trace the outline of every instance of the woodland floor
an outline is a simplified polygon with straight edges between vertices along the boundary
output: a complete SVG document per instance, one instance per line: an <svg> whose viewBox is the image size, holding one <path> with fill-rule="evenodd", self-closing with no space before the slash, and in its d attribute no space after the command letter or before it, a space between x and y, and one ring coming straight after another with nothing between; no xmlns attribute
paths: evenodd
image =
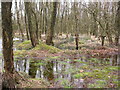
<svg viewBox="0 0 120 90"><path fill-rule="evenodd" d="M72 85L70 82L70 81L65 78L63 79L55 78L54 81L56 83L50 83L53 82L50 77L49 79L52 81L47 80L43 78L32 78L28 75L25 73L21 74L26 78L26 81L20 81L20 84L19 82L18 87L23 88L62 88L60 87L67 88L72 88L76 87L83 88L116 88L119 86L118 83L118 63L114 59L111 64L110 66L111 58L112 58L117 55L118 55L118 47L113 46L109 46L106 41L105 44L105 46L101 46L100 43L100 41L91 39L90 37L82 36L80 37L79 46L79 50L75 50L75 45L74 38L64 39L66 38L57 38L54 40L55 44L55 47L49 46L45 44L44 43L44 39L41 41L39 45L34 48L31 48L30 41L26 41L22 43L17 40L13 43L15 43L15 48L18 49L14 51L14 57L16 62L21 60L28 59L32 59L35 65L39 66L43 66L42 65L47 67L47 63L52 61L56 63L56 62L62 64L62 67L64 66L67 68L63 68L64 69L66 69L62 71L64 72L58 73L58 78L60 73L61 76L61 73L65 73L65 75L65 76L69 74L66 74L67 73L71 72L72 78L74 78L74 82L78 80L81 81L76 83L78 84ZM46 72L48 73L46 74L52 74L50 73ZM71 65L68 68L67 66ZM17 70L20 72L22 71Z"/></svg>

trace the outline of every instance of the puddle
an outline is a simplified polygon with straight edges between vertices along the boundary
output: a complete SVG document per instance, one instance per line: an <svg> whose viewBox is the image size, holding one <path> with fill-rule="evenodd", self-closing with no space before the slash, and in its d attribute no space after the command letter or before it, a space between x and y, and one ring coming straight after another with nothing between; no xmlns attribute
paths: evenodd
<svg viewBox="0 0 120 90"><path fill-rule="evenodd" d="M87 60L80 59L75 61L72 61L68 59L64 60L66 61L56 60L56 59L48 61L42 60L36 60L24 59L26 60L15 61L14 63L16 70L21 72L25 72L33 78L41 78L46 80L50 82L50 84L51 84L55 87L72 87L83 88L85 83L84 81L85 80L81 78L77 79L74 76L75 73L79 71L80 71L80 67L86 65L86 63L83 63ZM102 59L104 60L100 63L103 63L107 65L107 64L114 66L118 65L119 59L118 55L113 56L112 58L108 59ZM107 63L105 62L106 60L107 62ZM91 62L88 63L91 64Z"/></svg>
<svg viewBox="0 0 120 90"><path fill-rule="evenodd" d="M65 83L70 84L66 86L71 86L73 84L74 86L75 82L77 84L80 84L77 82L80 82L80 80L76 80L72 77L72 73L71 71L73 70L73 66L76 70L75 65L71 65L69 61L64 62L60 62L56 60L54 61L46 62L46 63L41 60L40 62L40 59L38 63L38 61L22 60L23 61L16 61L14 64L17 71L25 72L29 74L32 78L40 78L45 79L49 81L50 81L51 84L54 84L54 86L58 87L62 87L62 85L60 86L60 84L57 83L62 83L62 82L64 83L67 82ZM63 82L64 80L65 82ZM59 86L57 86L58 84ZM80 88L80 85L79 86Z"/></svg>

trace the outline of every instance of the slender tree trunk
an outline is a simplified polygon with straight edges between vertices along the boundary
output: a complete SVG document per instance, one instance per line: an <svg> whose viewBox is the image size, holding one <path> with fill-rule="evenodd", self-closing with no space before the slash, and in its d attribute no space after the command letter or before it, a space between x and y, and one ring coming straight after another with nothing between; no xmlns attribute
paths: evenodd
<svg viewBox="0 0 120 90"><path fill-rule="evenodd" d="M44 28L45 34L46 36L47 30L48 22L47 18L47 14L48 2L46 2L46 6L44 10L45 14L44 12L44 19L45 23L44 21Z"/></svg>
<svg viewBox="0 0 120 90"><path fill-rule="evenodd" d="M68 39L69 35L68 37L67 28L67 9L65 11L65 17L64 15L65 19L64 28L64 32L66 35L66 39ZM67 1L65 5L66 7L67 8L68 7L67 3Z"/></svg>
<svg viewBox="0 0 120 90"><path fill-rule="evenodd" d="M63 17L65 10L65 9L64 7L61 17L62 15L61 20L61 29L60 34L62 37L63 29Z"/></svg>
<svg viewBox="0 0 120 90"><path fill-rule="evenodd" d="M5 71L3 75L3 88L15 88L15 84L14 73L15 72L14 67L13 51L13 36L12 21L12 16L11 12L12 2L3 2L1 3L2 9L2 13L1 11L2 17L2 27L3 31L2 32L3 36L2 34L3 38L3 53L4 65L4 69Z"/></svg>
<svg viewBox="0 0 120 90"><path fill-rule="evenodd" d="M118 3L118 7L116 15L115 24L115 31L116 29L115 38L115 45L118 46L119 46L120 33L120 0Z"/></svg>
<svg viewBox="0 0 120 90"><path fill-rule="evenodd" d="M40 28L38 36L40 40L41 39L42 31L42 20L43 16L42 13L43 9L42 5L43 7L43 2L39 2L39 15L40 13L39 18L40 23L39 24L39 30Z"/></svg>
<svg viewBox="0 0 120 90"><path fill-rule="evenodd" d="M25 24L26 30L27 40L30 40L28 29L27 19L26 12L25 14Z"/></svg>
<svg viewBox="0 0 120 90"><path fill-rule="evenodd" d="M29 2L25 2L25 7L28 21L28 25L30 37L31 42L33 47L34 47L39 43L37 37L36 39L36 34L33 29L32 20L32 10L31 3Z"/></svg>
<svg viewBox="0 0 120 90"><path fill-rule="evenodd" d="M79 48L79 40L78 27L78 20L76 16L75 15L76 26L75 30L76 28L75 36L76 48L77 51Z"/></svg>
<svg viewBox="0 0 120 90"><path fill-rule="evenodd" d="M74 7L75 17L75 38L76 46L76 50L80 49L79 48L79 39L78 26L78 22L77 13L78 13L76 9L77 5L77 3L74 3Z"/></svg>
<svg viewBox="0 0 120 90"><path fill-rule="evenodd" d="M110 33L108 32L106 32L108 38L109 44L110 45L114 44L113 43L113 40Z"/></svg>
<svg viewBox="0 0 120 90"><path fill-rule="evenodd" d="M76 33L75 36L76 48L77 51L79 48L79 34Z"/></svg>
<svg viewBox="0 0 120 90"><path fill-rule="evenodd" d="M20 31L22 38L22 43L24 40L24 36L23 32L19 19L19 12L17 12L17 18L18 28Z"/></svg>
<svg viewBox="0 0 120 90"><path fill-rule="evenodd" d="M108 26L108 24L110 23L106 22L106 33L108 38L109 44L110 45L114 44L113 43L112 36L108 29L109 29Z"/></svg>
<svg viewBox="0 0 120 90"><path fill-rule="evenodd" d="M45 34L45 18L44 11L43 9L42 20L42 33Z"/></svg>
<svg viewBox="0 0 120 90"><path fill-rule="evenodd" d="M101 38L101 43L102 41L101 45L104 46L105 36L100 36Z"/></svg>
<svg viewBox="0 0 120 90"><path fill-rule="evenodd" d="M41 7L40 14L40 23L41 21L40 26L39 37L41 40L42 30L42 20L43 16L42 13L43 9Z"/></svg>
<svg viewBox="0 0 120 90"><path fill-rule="evenodd" d="M35 19L36 29L35 34L36 32L36 39L39 40L38 37L38 29L39 31L38 26L39 28L38 23L37 16L35 12L33 11L32 11L34 15Z"/></svg>
<svg viewBox="0 0 120 90"><path fill-rule="evenodd" d="M57 2L53 2L53 9L51 21L51 25L49 30L47 31L47 35L46 44L49 45L54 45L53 41L54 33L54 29L56 18L57 6Z"/></svg>
<svg viewBox="0 0 120 90"><path fill-rule="evenodd" d="M38 30L39 32L38 25L37 16L35 15L36 27L36 36L37 40L39 40L38 35Z"/></svg>
<svg viewBox="0 0 120 90"><path fill-rule="evenodd" d="M17 18L18 30L19 28L22 38L22 43L24 40L24 36L22 28L20 23L20 19L19 16L20 18L19 12L17 7L17 3L16 1L16 6Z"/></svg>
<svg viewBox="0 0 120 90"><path fill-rule="evenodd" d="M110 31L108 30L110 29L109 26L109 21L107 13L108 13L108 8L109 4L107 3L106 2L104 9L105 10L106 10L104 13L105 25L105 32L107 35L109 43L109 45L112 45L113 44L112 35Z"/></svg>

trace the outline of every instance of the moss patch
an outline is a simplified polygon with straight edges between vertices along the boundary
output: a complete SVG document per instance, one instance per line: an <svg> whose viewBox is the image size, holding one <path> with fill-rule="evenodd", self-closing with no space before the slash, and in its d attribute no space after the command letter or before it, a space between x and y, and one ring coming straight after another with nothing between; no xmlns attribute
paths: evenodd
<svg viewBox="0 0 120 90"><path fill-rule="evenodd" d="M106 81L102 80L97 80L96 83L92 84L90 84L89 83L88 88L102 88L107 87L107 85Z"/></svg>
<svg viewBox="0 0 120 90"><path fill-rule="evenodd" d="M45 43L39 42L41 43L34 48L32 49L35 50L46 50L50 52L51 53L56 53L61 51L61 50L52 46L46 45Z"/></svg>
<svg viewBox="0 0 120 90"><path fill-rule="evenodd" d="M56 54L61 52L62 50L59 49L53 46L46 45L45 43L41 42L39 42L39 46L38 44L35 48L32 48L30 41L25 41L17 45L17 48L20 50L14 51L14 56L17 61L17 58L20 58L18 59L23 58L27 55L29 57L37 57L41 58L50 56L54 56L55 55L56 57Z"/></svg>
<svg viewBox="0 0 120 90"><path fill-rule="evenodd" d="M14 51L14 56L15 60L17 60L21 58L23 58L27 55L27 51L25 50L16 50L18 51Z"/></svg>
<svg viewBox="0 0 120 90"><path fill-rule="evenodd" d="M17 45L16 48L20 50L28 50L32 48L31 42L32 41L28 40L26 41L25 41Z"/></svg>

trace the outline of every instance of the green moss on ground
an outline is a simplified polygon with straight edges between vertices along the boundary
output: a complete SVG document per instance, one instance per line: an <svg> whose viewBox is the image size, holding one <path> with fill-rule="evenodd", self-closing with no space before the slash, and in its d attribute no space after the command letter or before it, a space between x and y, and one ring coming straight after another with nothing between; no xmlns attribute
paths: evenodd
<svg viewBox="0 0 120 90"><path fill-rule="evenodd" d="M26 40L28 41L25 41L21 43L16 46L18 50L31 50L29 49L35 50L46 50L50 52L51 53L56 53L60 51L61 51L61 50L53 46L46 45L46 44L42 42L38 43L40 44L38 45L34 48L32 49L32 46L30 40Z"/></svg>
<svg viewBox="0 0 120 90"><path fill-rule="evenodd" d="M16 48L19 50L30 50L32 47L31 42L32 41L28 40L26 41L25 41L17 45Z"/></svg>
<svg viewBox="0 0 120 90"><path fill-rule="evenodd" d="M45 43L41 42L39 42L41 43L31 50L46 50L50 52L48 53L56 53L61 51L61 50L53 46L46 45Z"/></svg>
<svg viewBox="0 0 120 90"><path fill-rule="evenodd" d="M14 51L14 59L16 60L22 58L23 58L27 55L27 51L25 50L16 50L18 51Z"/></svg>
<svg viewBox="0 0 120 90"><path fill-rule="evenodd" d="M30 41L25 41L21 43L16 46L18 50L16 51L14 51L14 56L16 61L18 57L19 58L23 58L27 56L26 55L30 57L37 57L37 56L41 57L41 53L43 53L43 52L40 51L44 51L44 53L48 54L46 55L51 54L57 53L63 51L53 46L46 45L46 44L42 42L38 43L40 44L38 45L34 48L33 49Z"/></svg>
<svg viewBox="0 0 120 90"><path fill-rule="evenodd" d="M106 81L102 80L97 80L96 83L94 83L88 84L88 88L103 88L107 87L107 85Z"/></svg>

